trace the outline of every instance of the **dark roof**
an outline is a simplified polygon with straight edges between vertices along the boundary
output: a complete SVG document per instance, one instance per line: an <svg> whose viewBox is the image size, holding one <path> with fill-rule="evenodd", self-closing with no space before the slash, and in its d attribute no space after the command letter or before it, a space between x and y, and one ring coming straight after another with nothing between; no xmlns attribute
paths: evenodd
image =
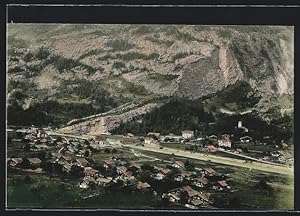
<svg viewBox="0 0 300 216"><path fill-rule="evenodd" d="M200 177L200 178L195 179L196 181L201 183L205 185L209 183L209 180L208 179L204 177Z"/></svg>

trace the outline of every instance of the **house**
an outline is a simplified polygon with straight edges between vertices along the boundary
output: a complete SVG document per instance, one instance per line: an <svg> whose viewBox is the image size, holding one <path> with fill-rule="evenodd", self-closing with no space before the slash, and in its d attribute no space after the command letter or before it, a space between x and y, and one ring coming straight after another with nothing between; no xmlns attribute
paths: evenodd
<svg viewBox="0 0 300 216"><path fill-rule="evenodd" d="M235 150L234 153L239 154L243 152L242 149L239 148Z"/></svg>
<svg viewBox="0 0 300 216"><path fill-rule="evenodd" d="M38 158L26 158L28 159L23 159L23 160L20 164L21 167L24 168L29 168L33 169L38 168L41 163L41 160Z"/></svg>
<svg viewBox="0 0 300 216"><path fill-rule="evenodd" d="M184 178L184 176L180 174L176 175L175 174L174 181L180 182L183 182Z"/></svg>
<svg viewBox="0 0 300 216"><path fill-rule="evenodd" d="M104 161L103 166L106 170L107 169L110 167L114 166L115 164L116 163L112 160L104 160L103 163Z"/></svg>
<svg viewBox="0 0 300 216"><path fill-rule="evenodd" d="M209 180L208 179L204 177L199 177L201 178L197 178L193 179L193 184L198 187L204 187L208 185L209 184Z"/></svg>
<svg viewBox="0 0 300 216"><path fill-rule="evenodd" d="M136 184L137 189L142 190L142 189L146 189L152 187L146 182L144 182L138 181L137 186Z"/></svg>
<svg viewBox="0 0 300 216"><path fill-rule="evenodd" d="M120 166L115 169L117 169L117 173L120 174L125 174L127 170L128 169L124 166Z"/></svg>
<svg viewBox="0 0 300 216"><path fill-rule="evenodd" d="M52 151L50 155L51 157L51 158L55 160L59 159L62 155L59 153L53 152Z"/></svg>
<svg viewBox="0 0 300 216"><path fill-rule="evenodd" d="M147 137L144 138L145 145L146 144L155 146L159 146L159 142L152 137L147 136Z"/></svg>
<svg viewBox="0 0 300 216"><path fill-rule="evenodd" d="M112 178L110 177L105 178L101 177L98 177L96 180L97 184L103 186L107 185L108 184L112 181Z"/></svg>
<svg viewBox="0 0 300 216"><path fill-rule="evenodd" d="M185 139L190 139L194 138L194 131L190 130L186 130L182 131L182 137Z"/></svg>
<svg viewBox="0 0 300 216"><path fill-rule="evenodd" d="M171 170L167 168L158 167L157 170L161 173L165 175L171 172Z"/></svg>
<svg viewBox="0 0 300 216"><path fill-rule="evenodd" d="M58 161L65 162L70 162L68 163L72 162L72 157L70 156L65 155L61 155L61 157L59 157Z"/></svg>
<svg viewBox="0 0 300 216"><path fill-rule="evenodd" d="M99 170L96 170L91 167L84 167L84 171L82 172L86 175L84 176L98 177L99 172L97 171Z"/></svg>
<svg viewBox="0 0 300 216"><path fill-rule="evenodd" d="M22 163L23 159L21 158L9 158L7 161L8 166L15 167L16 167Z"/></svg>
<svg viewBox="0 0 300 216"><path fill-rule="evenodd" d="M242 136L244 137L240 137L240 141L244 143L247 143L253 140L252 139L250 136Z"/></svg>
<svg viewBox="0 0 300 216"><path fill-rule="evenodd" d="M215 174L216 172L214 169L210 168L205 168L203 169L204 173L205 174L211 176Z"/></svg>
<svg viewBox="0 0 300 216"><path fill-rule="evenodd" d="M141 169L141 165L137 164L133 164L132 167L135 171L140 171Z"/></svg>
<svg viewBox="0 0 300 216"><path fill-rule="evenodd" d="M221 180L219 181L218 182L218 190L230 189L230 187L226 181L227 180Z"/></svg>
<svg viewBox="0 0 300 216"><path fill-rule="evenodd" d="M62 171L68 173L70 172L72 165L69 163L64 163L62 167Z"/></svg>
<svg viewBox="0 0 300 216"><path fill-rule="evenodd" d="M190 180L190 178L191 174L186 172L182 172L182 173L175 175L174 180L174 181L181 182L183 182L186 178L186 180Z"/></svg>
<svg viewBox="0 0 300 216"><path fill-rule="evenodd" d="M229 137L230 136L226 134L221 136L223 137L219 140L218 139L218 143L219 147L222 147L231 148L231 142Z"/></svg>
<svg viewBox="0 0 300 216"><path fill-rule="evenodd" d="M213 152L217 151L217 148L213 145L208 145L207 148L209 152Z"/></svg>
<svg viewBox="0 0 300 216"><path fill-rule="evenodd" d="M79 187L85 189L89 188L92 184L97 184L96 180L94 179L96 178L90 177L84 177L82 181L80 182Z"/></svg>
<svg viewBox="0 0 300 216"><path fill-rule="evenodd" d="M133 180L134 178L134 177L131 171L127 171L124 173L122 173L122 176L124 180Z"/></svg>
<svg viewBox="0 0 300 216"><path fill-rule="evenodd" d="M211 139L213 141L218 139L219 138L215 135L211 135L208 137L210 141Z"/></svg>
<svg viewBox="0 0 300 216"><path fill-rule="evenodd" d="M179 202L180 200L180 198L176 191L174 191L167 193L163 193L162 196L162 198L166 198L170 201L169 202L175 203L173 202Z"/></svg>
<svg viewBox="0 0 300 216"><path fill-rule="evenodd" d="M135 136L135 135L131 133L127 133L127 137L130 138L136 137Z"/></svg>
<svg viewBox="0 0 300 216"><path fill-rule="evenodd" d="M158 139L160 137L160 133L158 132L150 132L146 135L148 136L152 136Z"/></svg>
<svg viewBox="0 0 300 216"><path fill-rule="evenodd" d="M205 203L210 203L209 198L209 194L207 193L201 193L193 189L189 186L185 186L183 187L178 190L182 191L180 192L186 195L188 199L188 203L195 204L199 205Z"/></svg>
<svg viewBox="0 0 300 216"><path fill-rule="evenodd" d="M36 134L37 138L43 139L41 138L47 138L48 136L48 134L42 129L38 129L37 132L37 136Z"/></svg>
<svg viewBox="0 0 300 216"><path fill-rule="evenodd" d="M179 168L184 168L185 166L185 164L181 161L174 161L176 162L172 164L172 167Z"/></svg>
<svg viewBox="0 0 300 216"><path fill-rule="evenodd" d="M80 158L76 159L76 160L75 164L81 167L85 167L89 165L89 162L84 158Z"/></svg>
<svg viewBox="0 0 300 216"><path fill-rule="evenodd" d="M156 180L161 180L165 178L166 176L163 174L159 172L160 173L152 174L151 177Z"/></svg>

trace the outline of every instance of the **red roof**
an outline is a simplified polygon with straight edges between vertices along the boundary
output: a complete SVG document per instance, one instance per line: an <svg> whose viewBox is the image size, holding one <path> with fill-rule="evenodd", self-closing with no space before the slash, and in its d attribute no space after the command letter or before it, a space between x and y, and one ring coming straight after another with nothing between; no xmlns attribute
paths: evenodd
<svg viewBox="0 0 300 216"><path fill-rule="evenodd" d="M181 190L188 193L188 196L191 197L201 194L199 192L193 189L189 186L185 186L184 188L183 186Z"/></svg>
<svg viewBox="0 0 300 216"><path fill-rule="evenodd" d="M126 173L125 171L125 175L128 177L132 177L132 172L131 171L127 171Z"/></svg>
<svg viewBox="0 0 300 216"><path fill-rule="evenodd" d="M223 187L227 187L228 185L226 181L227 180L220 180L222 181L218 181L218 184Z"/></svg>
<svg viewBox="0 0 300 216"><path fill-rule="evenodd" d="M209 151L214 151L218 149L216 147L212 145L208 145L207 148Z"/></svg>
<svg viewBox="0 0 300 216"><path fill-rule="evenodd" d="M171 170L167 168L165 168L159 167L158 170L164 174L169 174L167 173L171 172Z"/></svg>
<svg viewBox="0 0 300 216"><path fill-rule="evenodd" d="M104 164L110 165L115 163L114 162L113 160L112 160L104 160Z"/></svg>

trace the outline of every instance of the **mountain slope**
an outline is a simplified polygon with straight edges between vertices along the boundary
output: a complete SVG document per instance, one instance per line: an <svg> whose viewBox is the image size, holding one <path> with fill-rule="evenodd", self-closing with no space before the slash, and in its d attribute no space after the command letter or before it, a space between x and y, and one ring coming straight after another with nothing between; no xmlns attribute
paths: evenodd
<svg viewBox="0 0 300 216"><path fill-rule="evenodd" d="M79 106L90 106L85 115L91 115L107 111L123 104L132 102L153 100L163 97L176 97L194 99L209 97L240 81L248 83L253 90L254 96L261 99L258 106L260 110L268 109L268 101L283 97L293 98L293 82L294 78L293 65L293 27L260 26L204 26L160 25L71 25L49 24L8 24L8 79L9 117L9 123L20 124L11 120L15 115L17 109L21 114L38 106L41 112L46 111L50 112L47 123L52 123L56 125L65 124L76 116L71 115L66 118L58 117ZM52 113L48 106L43 106L50 101L58 103L61 108ZM25 124L42 124L33 117ZM287 107L292 107L292 100L285 100ZM222 107L230 112L238 110L228 107ZM21 92L23 97L17 97Z"/></svg>

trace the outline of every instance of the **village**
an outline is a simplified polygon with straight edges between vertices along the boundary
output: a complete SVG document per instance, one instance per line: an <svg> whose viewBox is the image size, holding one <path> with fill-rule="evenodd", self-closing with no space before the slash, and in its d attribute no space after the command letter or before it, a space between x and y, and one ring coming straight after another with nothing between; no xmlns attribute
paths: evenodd
<svg viewBox="0 0 300 216"><path fill-rule="evenodd" d="M163 136L158 132L150 132L144 137L136 136L129 132L125 135L119 135L103 134L89 138L83 139L64 136L52 135L42 128L29 128L22 132L19 139L9 140L22 143L23 157L7 157L7 164L9 168L30 172L55 175L64 179L76 179L78 188L89 190L102 188L108 190L112 187L123 188L151 193L159 198L166 206L175 205L193 209L202 208L213 208L211 194L218 192L225 193L234 190L227 178L228 174L217 171L210 167L202 167L196 166L189 160L185 158L178 160L167 160L148 155L129 146L148 147L163 150L175 146L185 146L184 151L192 153L196 151L204 152L204 156L220 152L229 157L238 157L246 163L250 163L255 160L266 163L284 165L293 163L293 157L288 157L282 153L288 146L282 141L279 146L274 146L274 150L261 153L257 158L246 155L252 145L266 146L266 143L261 143L246 135L239 138L239 142L232 142L233 136L226 134L219 136L213 134L205 137L196 137L193 130L184 130L181 135L168 134ZM247 133L247 129L240 120L236 126Z"/></svg>

